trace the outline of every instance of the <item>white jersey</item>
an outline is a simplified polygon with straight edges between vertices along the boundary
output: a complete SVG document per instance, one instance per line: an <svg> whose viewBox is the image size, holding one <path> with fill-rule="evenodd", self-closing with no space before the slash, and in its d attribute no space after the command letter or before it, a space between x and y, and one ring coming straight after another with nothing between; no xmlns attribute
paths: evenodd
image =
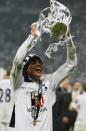
<svg viewBox="0 0 86 131"><path fill-rule="evenodd" d="M34 44L34 38L35 37L31 36L27 38L27 39L21 46L18 51L14 59L11 74L11 78L12 86L15 92L15 122L16 130L19 131L52 131L52 108L53 104L55 101L55 90L59 82L60 82L66 77L67 77L72 69L76 66L77 62L76 52L74 52L74 47L73 43L67 46L67 60L65 64L64 64L57 70L53 73L48 75L43 75L42 79L41 77L42 82L42 86L41 84L42 90L42 94L40 107L37 119L34 122L34 117L36 112L38 108L36 108L37 107L37 103L39 103L38 98L38 94L39 84L35 83L34 81L32 82L24 82L22 75L22 63L27 53ZM33 107L32 104L35 99L35 103L36 106L34 109L34 105ZM71 59L71 52L73 57Z"/></svg>
<svg viewBox="0 0 86 131"><path fill-rule="evenodd" d="M45 75L45 79L42 82L42 95L40 109L38 116L38 118L36 120L36 124L34 127L33 123L34 125L34 120L32 116L32 109L33 107L31 105L31 93L34 93L35 95L35 99L38 95L38 93L39 85L37 83L33 82L24 82L19 89L16 90L15 95L16 93L15 98L15 107L16 117L15 121L16 129L20 131L29 131L27 130L34 131L52 131L52 107L55 101L55 95L52 89L50 89L50 81L51 81L50 77L46 76ZM37 100L36 101L37 103Z"/></svg>
<svg viewBox="0 0 86 131"><path fill-rule="evenodd" d="M12 87L10 83L10 80L8 79L4 79L0 81L0 122L5 123L9 123L11 118L13 108L14 100Z"/></svg>

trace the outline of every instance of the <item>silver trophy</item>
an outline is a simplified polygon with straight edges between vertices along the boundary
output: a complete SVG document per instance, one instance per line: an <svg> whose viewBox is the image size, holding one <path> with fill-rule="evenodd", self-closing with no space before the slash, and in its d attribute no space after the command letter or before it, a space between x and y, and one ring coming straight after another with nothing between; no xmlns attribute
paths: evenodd
<svg viewBox="0 0 86 131"><path fill-rule="evenodd" d="M72 39L72 38L71 34L70 36L67 36L67 35L69 28L70 22L71 24L72 17L68 8L62 4L55 0L50 0L50 7L48 7L44 9L40 12L39 19L37 22L37 30L36 32L37 36L41 37L41 34L47 32L45 33L49 33L51 37L54 36L54 37L58 37L59 41L55 43L51 43L45 53L45 55L49 58L51 58L52 53L57 51L58 50L58 46L63 46L65 42L70 41L68 40Z"/></svg>

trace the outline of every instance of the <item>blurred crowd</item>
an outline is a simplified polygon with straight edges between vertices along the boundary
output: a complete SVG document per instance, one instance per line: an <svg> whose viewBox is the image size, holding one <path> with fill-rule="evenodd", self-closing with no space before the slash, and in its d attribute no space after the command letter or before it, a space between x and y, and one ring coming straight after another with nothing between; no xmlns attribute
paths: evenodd
<svg viewBox="0 0 86 131"><path fill-rule="evenodd" d="M71 81L68 76L68 78L66 78L61 82L57 88L56 93L56 102L53 107L53 131L85 131L86 129L86 83L82 81L79 80L72 82ZM10 71L6 71L5 69L1 68L0 69L0 81L2 81L4 79L9 79L10 73ZM9 118L7 126L11 125L11 127L9 129L9 131L10 131L10 129L13 125L14 127L14 117L13 111L12 111ZM1 123L5 123L0 119L0 125L1 127ZM1 93L0 91L0 103L1 101ZM10 110L13 110L13 103L11 107L12 109ZM1 92L1 88L0 86L0 90ZM0 126L1 130L3 127L1 128ZM1 106L1 102L0 104ZM12 120L11 118L12 116Z"/></svg>

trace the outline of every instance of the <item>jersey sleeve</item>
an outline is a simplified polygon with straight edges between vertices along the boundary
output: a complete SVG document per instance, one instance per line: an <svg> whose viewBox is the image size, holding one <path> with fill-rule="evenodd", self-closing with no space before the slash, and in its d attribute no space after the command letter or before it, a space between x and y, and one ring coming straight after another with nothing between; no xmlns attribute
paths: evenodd
<svg viewBox="0 0 86 131"><path fill-rule="evenodd" d="M53 73L52 72L51 78L52 76L52 81L51 82L52 88L56 88L59 83L72 72L72 71L77 64L77 60L76 49L74 44L72 40L70 40L67 44L66 42L67 48L67 59L65 63L66 64L64 64L57 70Z"/></svg>
<svg viewBox="0 0 86 131"><path fill-rule="evenodd" d="M14 89L18 88L18 87L21 83L23 78L22 77L22 63L28 51L32 49L32 47L36 44L34 36L30 35L23 43L18 50L16 55L13 61L13 67L12 68L10 77L12 86Z"/></svg>

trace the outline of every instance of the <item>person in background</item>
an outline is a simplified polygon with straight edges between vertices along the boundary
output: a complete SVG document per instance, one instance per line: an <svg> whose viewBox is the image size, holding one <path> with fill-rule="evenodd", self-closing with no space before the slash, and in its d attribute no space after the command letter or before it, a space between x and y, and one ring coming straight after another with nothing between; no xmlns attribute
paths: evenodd
<svg viewBox="0 0 86 131"><path fill-rule="evenodd" d="M73 85L72 97L72 101L74 101L79 95L83 93L83 82L79 81L76 81Z"/></svg>
<svg viewBox="0 0 86 131"><path fill-rule="evenodd" d="M54 117L53 121L54 127L53 125L54 131L69 131L70 128L73 128L74 120L76 116L75 112L74 111L70 111L69 108L69 106L71 102L72 98L71 99L72 91L72 87L68 78L64 79L63 81L57 89L56 96L56 102L53 108L53 117Z"/></svg>
<svg viewBox="0 0 86 131"><path fill-rule="evenodd" d="M72 110L76 110L77 112L77 116L74 127L74 131L85 131L86 129L86 83L80 82L79 82L74 85L80 85L78 86L77 86L80 93L80 95L78 92L78 94L74 99L71 105L70 109ZM75 89L77 89L76 87Z"/></svg>
<svg viewBox="0 0 86 131"><path fill-rule="evenodd" d="M9 125L11 118L13 108L14 102L14 95L10 81L9 77L10 75L10 71L7 71L2 80L0 80L0 131L9 131L10 129L9 130Z"/></svg>
<svg viewBox="0 0 86 131"><path fill-rule="evenodd" d="M5 77L7 72L4 68L0 67L0 80L4 78Z"/></svg>

